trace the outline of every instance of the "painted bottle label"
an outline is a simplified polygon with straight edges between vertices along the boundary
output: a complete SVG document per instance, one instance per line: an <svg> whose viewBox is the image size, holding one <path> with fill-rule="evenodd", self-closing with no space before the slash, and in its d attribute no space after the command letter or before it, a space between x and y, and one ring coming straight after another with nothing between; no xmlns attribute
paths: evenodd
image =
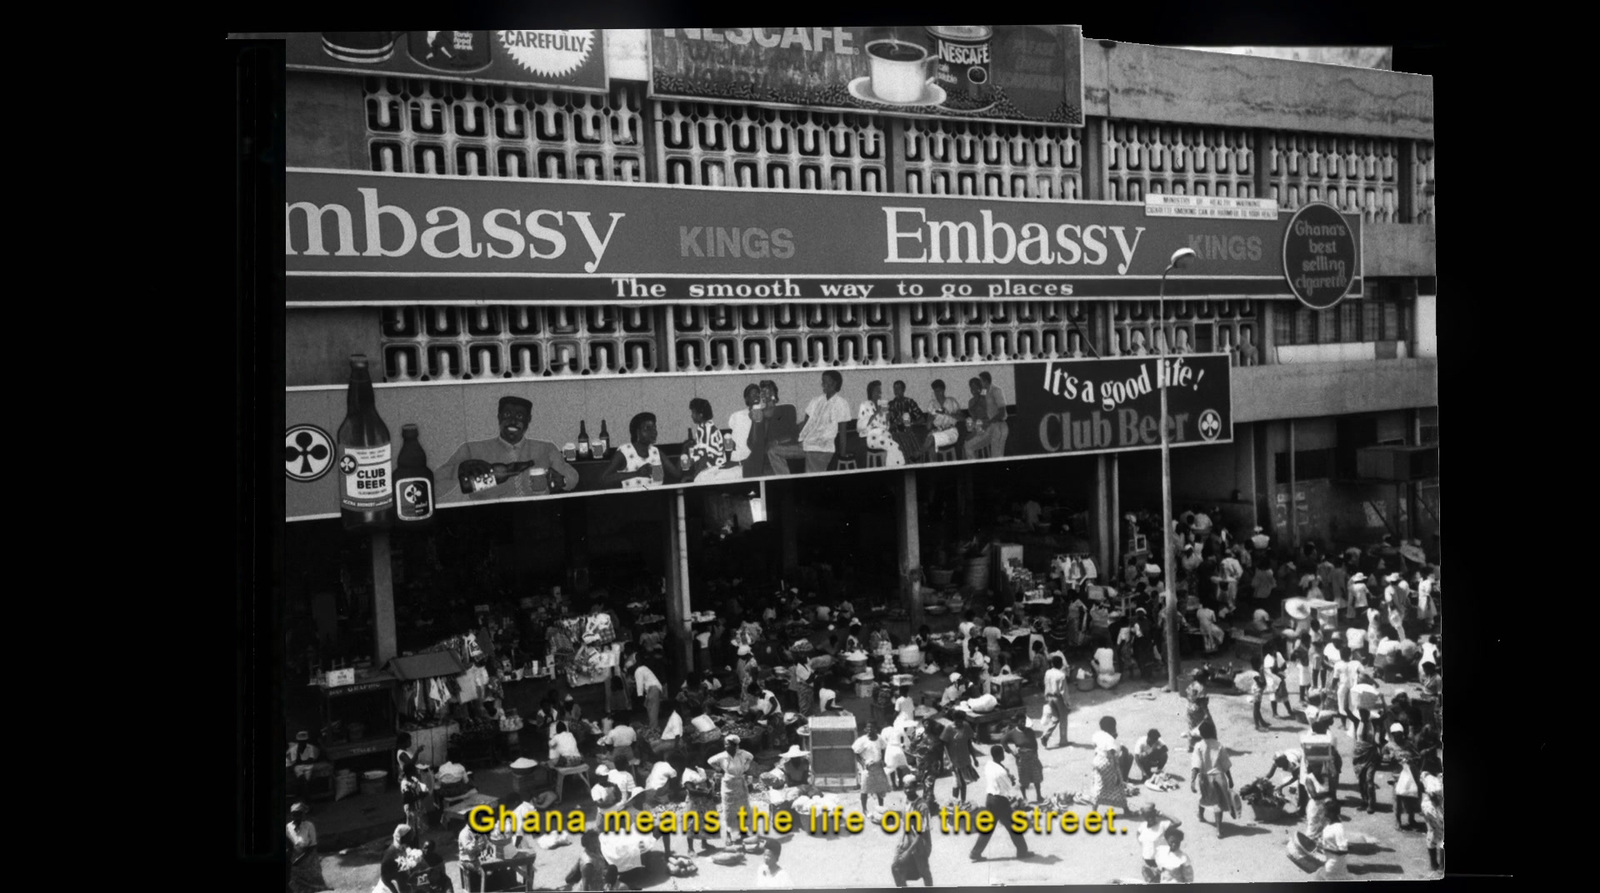
<svg viewBox="0 0 1600 893"><path fill-rule="evenodd" d="M340 469L344 476L344 487L341 493L341 508L359 511L377 511L392 507L393 493L390 462L392 446L384 444L380 446L364 448L341 445Z"/></svg>
<svg viewBox="0 0 1600 893"><path fill-rule="evenodd" d="M431 518L433 511L432 481L425 477L408 477L397 479L395 483L397 516L401 522L417 522Z"/></svg>

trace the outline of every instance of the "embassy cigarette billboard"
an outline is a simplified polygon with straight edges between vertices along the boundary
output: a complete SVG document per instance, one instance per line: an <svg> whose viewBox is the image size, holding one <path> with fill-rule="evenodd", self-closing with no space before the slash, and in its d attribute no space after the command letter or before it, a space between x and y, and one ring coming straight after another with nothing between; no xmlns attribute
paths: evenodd
<svg viewBox="0 0 1600 893"><path fill-rule="evenodd" d="M633 376L377 385L376 407L396 441L402 425L415 423L435 481L434 500L441 509L481 502L597 496L634 489L722 484L781 475L872 473L936 462L977 463L1146 449L1159 445L1158 357L1032 361L1018 364L947 364ZM334 461L333 436L347 412L344 386L292 388L286 394L286 513L289 521L337 517L343 472ZM1176 448L1232 441L1232 415L1228 356L1205 354L1168 357L1170 431ZM577 444L581 424L592 443L605 427L612 448L602 457L567 456L566 448ZM632 438L629 424L646 411L654 416L653 444L641 422L637 463L617 454ZM697 424L690 401L704 399L710 425ZM836 395L825 395L823 376L839 374ZM686 452L701 462L685 472L679 455ZM944 403L936 400L934 381L944 383ZM760 393L762 383L772 383L775 398ZM811 428L812 414L833 424Z"/></svg>
<svg viewBox="0 0 1600 893"><path fill-rule="evenodd" d="M285 68L365 75L393 75L603 93L609 90L602 30L502 30L498 31L397 31L264 33L245 36L285 40Z"/></svg>
<svg viewBox="0 0 1600 893"><path fill-rule="evenodd" d="M1075 25L972 25L875 27L652 29L650 95L657 98L781 105L831 110L1077 126L1083 125L1082 28Z"/></svg>
<svg viewBox="0 0 1600 893"><path fill-rule="evenodd" d="M937 299L1153 298L1173 250L1195 249L1197 260L1167 282L1168 297L1289 297L1281 253L1290 213L1273 209L1241 216L1187 216L1145 203L1091 202L764 190L289 169L285 210L287 294L290 307L383 304L764 303L823 301L910 302ZM1360 215L1346 215L1359 250Z"/></svg>

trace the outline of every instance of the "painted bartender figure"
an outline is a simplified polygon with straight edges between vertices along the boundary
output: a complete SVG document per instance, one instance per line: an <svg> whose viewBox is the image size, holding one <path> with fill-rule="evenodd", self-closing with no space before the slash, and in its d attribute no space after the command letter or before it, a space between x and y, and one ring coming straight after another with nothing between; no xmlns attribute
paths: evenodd
<svg viewBox="0 0 1600 893"><path fill-rule="evenodd" d="M578 481L578 473L564 458L556 444L525 437L532 418L532 402L521 397L505 396L498 403L499 436L463 444L437 471L443 496L464 495L468 499L496 499L534 496L574 488Z"/></svg>

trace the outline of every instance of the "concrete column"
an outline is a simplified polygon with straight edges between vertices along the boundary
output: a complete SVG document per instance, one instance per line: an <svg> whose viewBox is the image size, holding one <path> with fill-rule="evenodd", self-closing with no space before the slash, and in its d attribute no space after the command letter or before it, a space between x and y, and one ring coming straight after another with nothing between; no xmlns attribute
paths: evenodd
<svg viewBox="0 0 1600 893"><path fill-rule="evenodd" d="M956 475L957 519L957 529L956 534L958 542L964 542L972 536L974 525L973 521L974 503L972 483L972 471L970 466L961 466Z"/></svg>
<svg viewBox="0 0 1600 893"><path fill-rule="evenodd" d="M669 637L666 653L675 671L675 684L693 667L693 637L690 624L691 617L684 493L681 489L673 492L666 501L665 511L667 535L664 539L667 553L664 565L666 569L666 614Z"/></svg>
<svg viewBox="0 0 1600 893"><path fill-rule="evenodd" d="M896 363L911 363L914 358L911 340L911 305L905 304L891 305L892 339L890 361Z"/></svg>
<svg viewBox="0 0 1600 893"><path fill-rule="evenodd" d="M675 342L675 323L672 304L655 308L656 322L657 361L655 365L656 371L672 372L677 370L677 364Z"/></svg>
<svg viewBox="0 0 1600 893"><path fill-rule="evenodd" d="M923 606L920 583L922 578L920 563L920 520L916 474L915 470L907 469L896 476L894 501L897 530L897 545L901 600L908 610L911 631L915 632L923 622Z"/></svg>
<svg viewBox="0 0 1600 893"><path fill-rule="evenodd" d="M1264 299L1258 302L1261 310L1255 343L1258 351L1258 363L1262 365L1273 364L1277 362L1275 334L1275 316L1280 311L1276 302ZM1283 312L1294 312L1292 307L1284 305Z"/></svg>
<svg viewBox="0 0 1600 893"><path fill-rule="evenodd" d="M398 656L393 583L392 560L389 533L381 530L371 533L370 548L373 576L374 668L379 670L392 658Z"/></svg>
<svg viewBox="0 0 1600 893"><path fill-rule="evenodd" d="M1270 503L1275 483L1274 453L1272 449L1270 436L1273 424L1265 423L1252 423L1253 443L1258 458L1253 479L1256 497L1255 507L1256 523L1269 530L1272 528L1272 511Z"/></svg>
<svg viewBox="0 0 1600 893"><path fill-rule="evenodd" d="M1093 201L1105 200L1108 175L1105 159L1106 131L1107 123L1105 118L1086 116L1080 144L1082 155L1082 174L1083 180L1080 184L1080 200Z"/></svg>
<svg viewBox="0 0 1600 893"><path fill-rule="evenodd" d="M558 507L564 532L564 554L567 569L565 583L577 595L586 596L590 588L589 567L587 543L587 500L563 500Z"/></svg>
<svg viewBox="0 0 1600 893"><path fill-rule="evenodd" d="M1235 447L1245 453L1244 464L1247 469L1245 495L1251 507L1251 524L1261 524L1259 517L1259 501L1257 455L1255 430L1257 426L1253 423L1244 423L1235 426Z"/></svg>
<svg viewBox="0 0 1600 893"><path fill-rule="evenodd" d="M1295 437L1296 427L1294 419L1289 419L1287 423L1288 433L1288 465L1289 471L1288 494L1288 513L1291 543L1297 550L1300 545L1298 509L1296 496L1297 490L1295 453L1296 449L1296 442Z"/></svg>
<svg viewBox="0 0 1600 893"><path fill-rule="evenodd" d="M1120 480L1120 471L1119 454L1111 453L1106 456L1109 472L1110 536L1112 560L1115 564L1115 578L1120 580L1121 574L1120 562L1124 551L1121 541Z"/></svg>
<svg viewBox="0 0 1600 893"><path fill-rule="evenodd" d="M798 521L793 487L788 483L780 484L775 483L767 492L777 495L777 509L774 513L771 503L767 503L769 519L776 518L781 540L782 572L786 573L800 566L798 551Z"/></svg>
<svg viewBox="0 0 1600 893"><path fill-rule="evenodd" d="M1112 533L1109 529L1109 496L1110 484L1107 457L1102 453L1096 457L1094 488L1092 492L1092 505L1090 518L1092 546L1099 569L1105 574L1112 567L1111 544Z"/></svg>

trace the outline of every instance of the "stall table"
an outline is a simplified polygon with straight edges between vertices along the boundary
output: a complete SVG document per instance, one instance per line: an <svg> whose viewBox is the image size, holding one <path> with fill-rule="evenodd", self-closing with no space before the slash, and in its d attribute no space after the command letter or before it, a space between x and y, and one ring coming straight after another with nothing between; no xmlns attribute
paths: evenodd
<svg viewBox="0 0 1600 893"><path fill-rule="evenodd" d="M506 858L484 859L480 863L484 876L484 890L488 891L523 890L532 893L535 889L534 883L536 854L532 852L520 853Z"/></svg>
<svg viewBox="0 0 1600 893"><path fill-rule="evenodd" d="M482 806L486 806L492 809L497 808L500 802L500 798L480 793L474 793L467 796L448 808L444 810L447 830L451 819L458 819L465 823L472 809Z"/></svg>
<svg viewBox="0 0 1600 893"><path fill-rule="evenodd" d="M324 727L331 727L337 720L349 731L358 723L363 727L360 738L323 742L323 759L335 766L348 761L369 769L381 768L392 776L395 766L390 756L396 748L394 691L395 677L389 673L380 671L356 676L354 682L339 686L320 686Z"/></svg>

